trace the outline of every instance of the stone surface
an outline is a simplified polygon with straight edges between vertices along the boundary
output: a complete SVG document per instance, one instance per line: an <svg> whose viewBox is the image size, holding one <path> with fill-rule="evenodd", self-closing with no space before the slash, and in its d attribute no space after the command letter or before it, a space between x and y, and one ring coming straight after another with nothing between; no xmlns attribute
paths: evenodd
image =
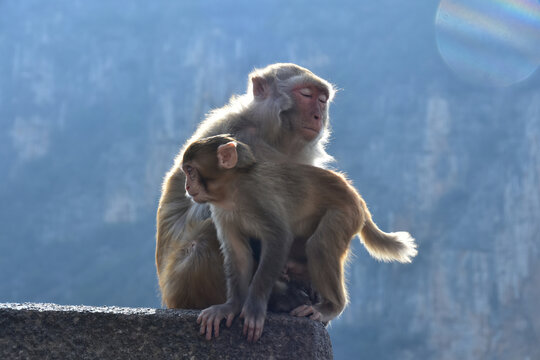
<svg viewBox="0 0 540 360"><path fill-rule="evenodd" d="M242 335L242 322L236 319L230 329L222 328L218 339L207 341L198 333L199 328L195 321L199 311L140 308L99 307L77 306L62 306L54 304L16 303L0 304L0 359L332 359L332 348L328 334L323 325L305 318L296 318L280 314L268 314L262 338L255 344L248 343Z"/></svg>

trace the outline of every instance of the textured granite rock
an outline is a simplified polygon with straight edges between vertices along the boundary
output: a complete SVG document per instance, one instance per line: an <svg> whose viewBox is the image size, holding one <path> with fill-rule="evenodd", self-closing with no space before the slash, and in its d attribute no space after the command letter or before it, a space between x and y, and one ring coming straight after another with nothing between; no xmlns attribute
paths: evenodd
<svg viewBox="0 0 540 360"><path fill-rule="evenodd" d="M23 303L25 304L6 303L0 305L0 359L332 359L332 350L329 336L323 325L305 318L296 318L279 314L269 314L262 337L256 344L249 344L241 334L241 322L237 319L230 328L223 328L218 339L207 341L199 335L196 320L199 311L140 308L65 306L49 304Z"/></svg>

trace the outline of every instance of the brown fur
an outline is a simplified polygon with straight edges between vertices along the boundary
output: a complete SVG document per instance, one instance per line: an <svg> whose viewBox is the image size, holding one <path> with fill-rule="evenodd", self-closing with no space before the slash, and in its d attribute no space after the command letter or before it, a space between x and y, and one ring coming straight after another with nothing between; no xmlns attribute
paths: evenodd
<svg viewBox="0 0 540 360"><path fill-rule="evenodd" d="M184 166L194 166L194 175L188 178L186 189L190 189L192 180L206 185L187 191L194 196L195 201L210 201L212 214L224 255L228 293L226 304L210 307L202 312L199 318L206 330L216 330L215 322L236 315L242 310L249 339L257 340L262 330L270 293L285 266L294 242L306 239L303 247L310 280L313 287L320 295L321 301L313 306L323 322L327 322L341 313L348 301L344 273L344 266L352 238L359 233L369 253L377 259L410 262L417 252L414 240L408 233L383 233L374 223L365 202L346 178L341 174L311 166L287 163L255 162L247 145L227 136L215 136L194 143L185 151ZM262 247L261 257L258 267L254 269L249 242L250 237L260 239ZM219 194L212 193L212 189L219 189ZM204 178L201 174L208 174L210 178ZM295 251L302 250L301 244Z"/></svg>
<svg viewBox="0 0 540 360"><path fill-rule="evenodd" d="M213 135L228 133L251 146L257 160L270 160L278 162L294 162L321 166L333 159L324 149L330 134L328 123L328 106L335 94L331 84L313 74L309 70L293 64L275 64L262 69L254 70L250 75L246 94L232 97L227 105L210 113L187 143ZM225 298L225 278L223 272L222 256L217 247L212 223L205 220L211 216L207 205L195 204L185 195L185 176L181 169L184 148L179 153L172 168L165 176L157 216L156 251L156 266L163 303L168 307L202 309L213 303L221 303ZM299 136L298 127L301 123L302 115L298 108L293 88L304 85L317 87L327 95L327 102L322 115L322 129L315 139L308 141Z"/></svg>

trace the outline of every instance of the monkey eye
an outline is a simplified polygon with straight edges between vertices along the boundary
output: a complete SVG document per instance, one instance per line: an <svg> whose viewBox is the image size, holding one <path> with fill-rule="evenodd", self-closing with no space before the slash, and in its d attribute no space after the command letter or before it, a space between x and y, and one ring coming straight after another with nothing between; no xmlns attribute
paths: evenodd
<svg viewBox="0 0 540 360"><path fill-rule="evenodd" d="M185 165L184 168L185 172L189 175L192 175L193 167L189 165Z"/></svg>
<svg viewBox="0 0 540 360"><path fill-rule="evenodd" d="M327 102L327 96L323 94L321 95L320 95L318 99L319 99L320 102L325 103Z"/></svg>
<svg viewBox="0 0 540 360"><path fill-rule="evenodd" d="M303 88L299 90L299 91L302 96L311 98L312 96L312 90L308 88Z"/></svg>

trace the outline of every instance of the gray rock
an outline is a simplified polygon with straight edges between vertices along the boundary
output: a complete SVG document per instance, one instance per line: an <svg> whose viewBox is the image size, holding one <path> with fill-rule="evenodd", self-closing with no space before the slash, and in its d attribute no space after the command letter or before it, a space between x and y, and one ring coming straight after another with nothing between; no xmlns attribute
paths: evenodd
<svg viewBox="0 0 540 360"><path fill-rule="evenodd" d="M199 333L199 326L195 323L199 311L141 308L98 307L27 303L22 304L6 303L0 305L0 359L332 359L332 349L328 333L322 324L305 318L296 318L282 314L268 314L262 338L255 344L249 344L242 335L242 321L236 319L230 329L222 326L219 338L207 342Z"/></svg>

